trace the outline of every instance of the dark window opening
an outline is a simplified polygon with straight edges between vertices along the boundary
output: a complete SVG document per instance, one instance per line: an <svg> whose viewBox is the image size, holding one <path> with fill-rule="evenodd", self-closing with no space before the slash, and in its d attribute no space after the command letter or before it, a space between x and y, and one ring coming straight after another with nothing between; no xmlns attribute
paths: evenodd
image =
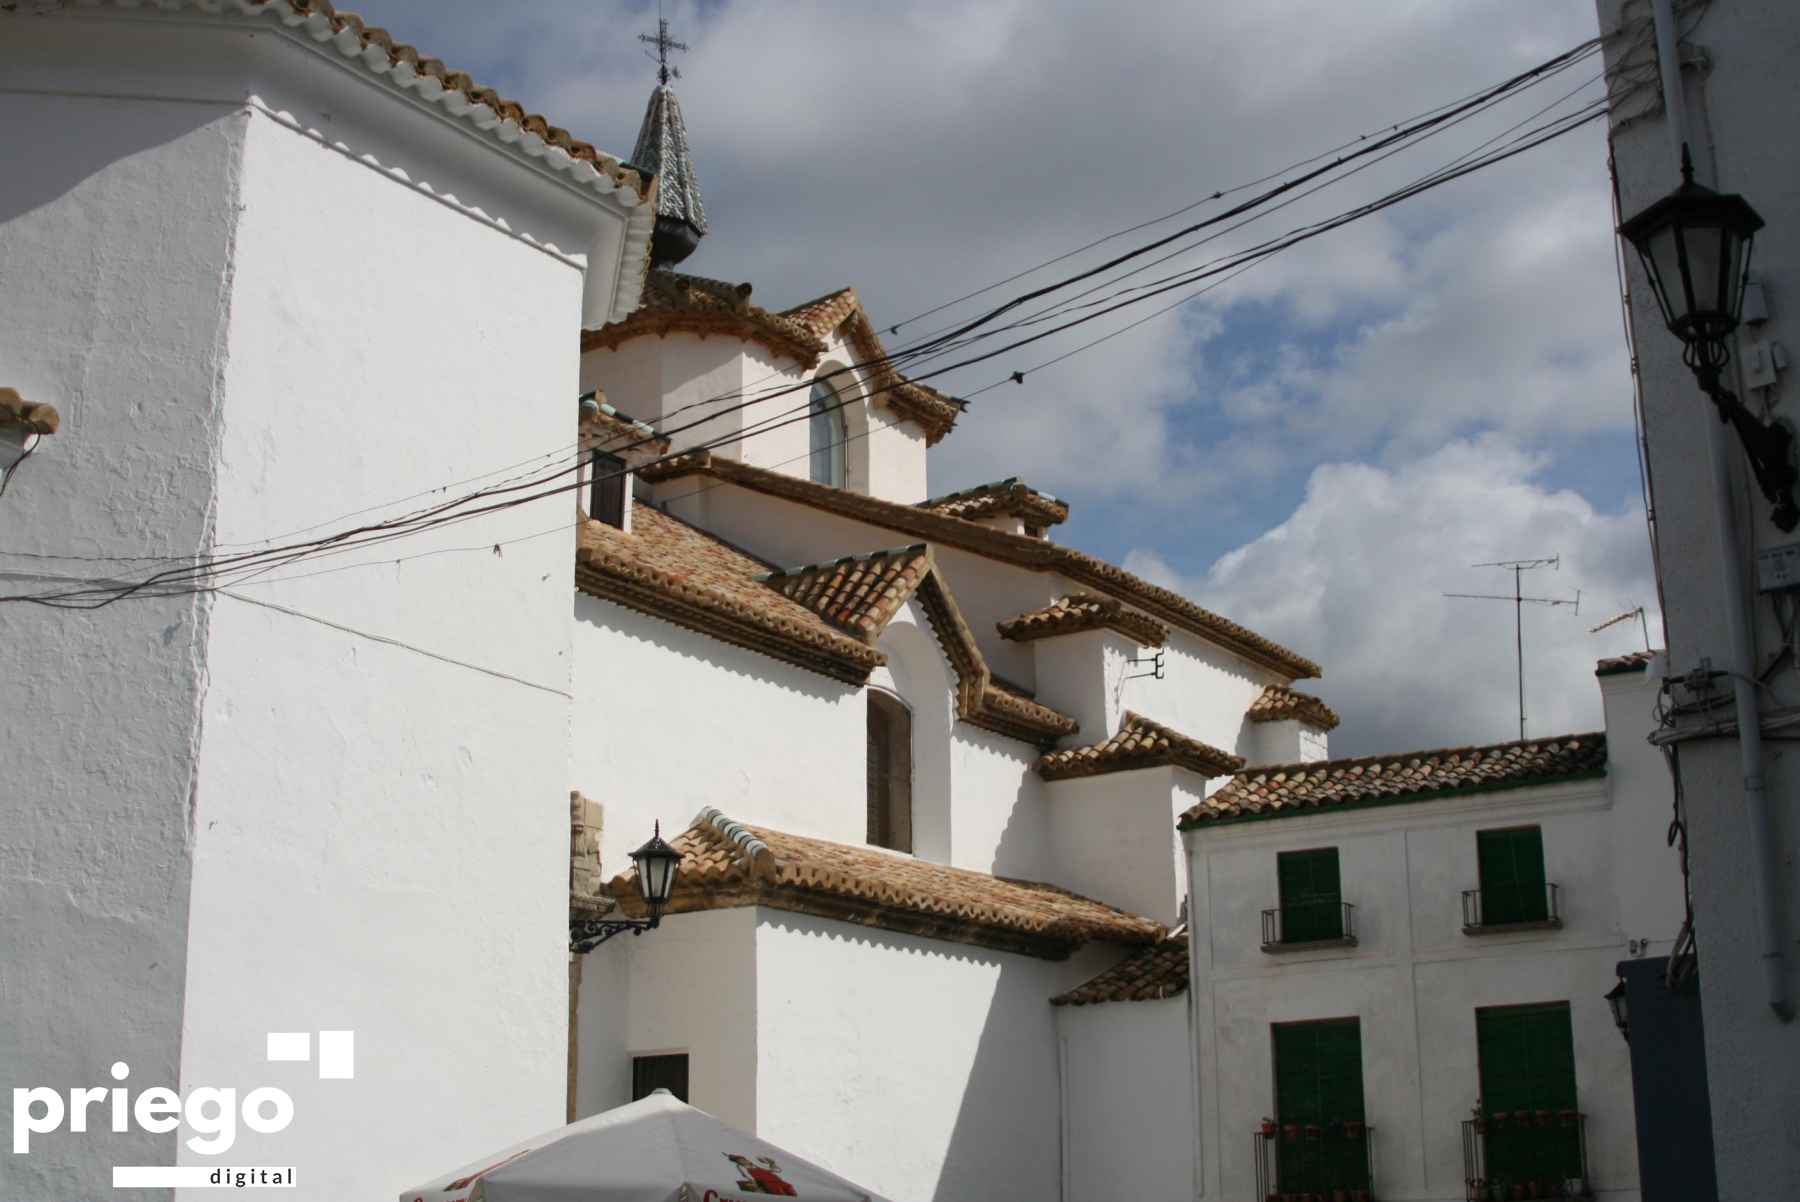
<svg viewBox="0 0 1800 1202"><path fill-rule="evenodd" d="M589 518L620 529L624 529L625 499L628 479L625 462L620 458L596 450L591 457L590 473Z"/></svg>
<svg viewBox="0 0 1800 1202"><path fill-rule="evenodd" d="M1548 898L1541 829L1537 826L1477 832L1481 924L1488 925L1547 921L1548 916Z"/></svg>
<svg viewBox="0 0 1800 1202"><path fill-rule="evenodd" d="M911 715L902 702L884 693L868 690L867 781L867 843L909 853L913 851L912 818Z"/></svg>
<svg viewBox="0 0 1800 1202"><path fill-rule="evenodd" d="M688 1102L688 1054L681 1053L633 1057L632 1062L632 1100L636 1101L646 1097L659 1088L666 1089L683 1103Z"/></svg>
<svg viewBox="0 0 1800 1202"><path fill-rule="evenodd" d="M1278 857L1278 880L1281 917L1279 940L1283 944L1341 939L1345 936L1338 852L1334 847L1315 850L1280 853Z"/></svg>

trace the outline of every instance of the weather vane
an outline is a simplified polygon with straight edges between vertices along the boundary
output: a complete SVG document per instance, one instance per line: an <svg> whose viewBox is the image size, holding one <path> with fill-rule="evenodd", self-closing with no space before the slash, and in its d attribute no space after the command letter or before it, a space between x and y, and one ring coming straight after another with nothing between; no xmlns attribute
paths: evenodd
<svg viewBox="0 0 1800 1202"><path fill-rule="evenodd" d="M669 35L669 21L659 15L659 28L656 35L638 34L638 40L656 47L655 57L659 64L659 82L666 86L672 78L680 78L680 71L668 62L670 50L688 51L689 47L685 43L673 40Z"/></svg>

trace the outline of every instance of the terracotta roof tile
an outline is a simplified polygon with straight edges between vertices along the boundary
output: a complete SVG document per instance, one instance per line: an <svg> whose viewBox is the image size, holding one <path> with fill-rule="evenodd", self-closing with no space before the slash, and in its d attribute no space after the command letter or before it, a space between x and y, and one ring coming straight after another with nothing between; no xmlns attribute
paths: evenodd
<svg viewBox="0 0 1800 1202"><path fill-rule="evenodd" d="M1060 780L1157 766L1178 765L1209 777L1228 774L1244 766L1244 758L1221 750L1128 711L1118 732L1103 742L1087 746L1055 750L1039 758L1035 770L1046 780Z"/></svg>
<svg viewBox="0 0 1800 1202"><path fill-rule="evenodd" d="M1102 628L1111 628L1148 646L1162 646L1167 640L1167 628L1153 619L1128 609L1118 599L1083 593L1064 597L1043 608L997 623L997 631L1007 640L1026 641Z"/></svg>
<svg viewBox="0 0 1800 1202"><path fill-rule="evenodd" d="M1595 675L1600 677L1644 671L1648 668L1660 652L1656 651L1635 651L1621 656L1601 658L1597 662Z"/></svg>
<svg viewBox="0 0 1800 1202"><path fill-rule="evenodd" d="M631 534L596 521L585 521L578 532L576 580L580 590L853 684L861 684L885 656L833 627L812 610L757 581L768 566L691 525L647 505L634 506Z"/></svg>
<svg viewBox="0 0 1800 1202"><path fill-rule="evenodd" d="M819 614L835 626L872 645L891 619L913 594L933 564L925 544L918 545L856 557L844 557L822 564L783 570L762 577L770 587Z"/></svg>
<svg viewBox="0 0 1800 1202"><path fill-rule="evenodd" d="M1252 722L1264 722L1295 719L1325 731L1333 730L1340 722L1338 715L1320 699L1282 685L1267 686L1245 715Z"/></svg>
<svg viewBox="0 0 1800 1202"><path fill-rule="evenodd" d="M976 520L996 516L1013 516L1035 525L1053 525L1065 521L1069 513L1068 504L1050 495L1031 488L1015 477L967 488L919 503L920 508L970 520Z"/></svg>
<svg viewBox="0 0 1800 1202"><path fill-rule="evenodd" d="M598 405L597 411L582 412L579 423L583 448L610 451L634 450L656 455L667 454L671 441L649 424L623 413L607 402L602 391L595 389L579 398L584 402L591 399Z"/></svg>
<svg viewBox="0 0 1800 1202"><path fill-rule="evenodd" d="M1119 567L1064 546L989 528L969 521L727 460L703 451L686 454L645 469L646 480L663 481L702 475L1033 570L1054 572L1138 606L1159 618L1291 678L1320 676L1319 665L1246 628Z"/></svg>
<svg viewBox="0 0 1800 1202"><path fill-rule="evenodd" d="M750 302L752 286L662 270L649 272L641 306L626 318L583 334L581 350L611 349L638 337L679 333L731 335L753 341L810 369L816 366L827 349L829 337L841 330L870 384L873 400L921 426L932 445L949 432L962 410L962 402L903 377L892 366L854 291L848 288L784 312L772 312Z"/></svg>
<svg viewBox="0 0 1800 1202"><path fill-rule="evenodd" d="M1163 926L1147 918L1130 914L1049 884L998 877L866 847L851 846L738 823L709 807L673 843L683 854L669 913L755 905L821 916L896 931L1059 959L1084 942L1099 940L1130 944L1156 943L1165 933ZM626 914L643 913L634 869L612 881L612 891Z"/></svg>
<svg viewBox="0 0 1800 1202"><path fill-rule="evenodd" d="M1207 799L1183 813L1178 824L1185 829L1210 821L1268 818L1312 812L1325 807L1373 805L1501 789L1511 789L1604 775L1607 762L1606 738L1603 731L1474 747L1463 747L1264 767L1241 772Z"/></svg>
<svg viewBox="0 0 1800 1202"><path fill-rule="evenodd" d="M26 400L16 389L9 387L0 387L0 427L22 427L30 433L55 434L60 426L60 415L53 405L45 403L36 403Z"/></svg>
<svg viewBox="0 0 1800 1202"><path fill-rule="evenodd" d="M1111 1002L1167 999L1181 995L1187 990L1189 971L1189 943L1185 929L1179 929L1157 944L1139 949L1119 964L1078 987L1052 998L1050 1004L1058 1006L1079 1006Z"/></svg>

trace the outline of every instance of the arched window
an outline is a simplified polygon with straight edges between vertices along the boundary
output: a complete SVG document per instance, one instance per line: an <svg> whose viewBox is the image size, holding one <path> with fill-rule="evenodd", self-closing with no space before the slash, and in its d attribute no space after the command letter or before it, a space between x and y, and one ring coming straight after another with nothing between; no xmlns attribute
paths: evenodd
<svg viewBox="0 0 1800 1202"><path fill-rule="evenodd" d="M912 718L905 705L887 693L868 689L867 843L911 854L913 848L912 827Z"/></svg>
<svg viewBox="0 0 1800 1202"><path fill-rule="evenodd" d="M841 488L845 486L845 432L844 417L837 393L826 381L815 380L810 396L810 477L813 481Z"/></svg>

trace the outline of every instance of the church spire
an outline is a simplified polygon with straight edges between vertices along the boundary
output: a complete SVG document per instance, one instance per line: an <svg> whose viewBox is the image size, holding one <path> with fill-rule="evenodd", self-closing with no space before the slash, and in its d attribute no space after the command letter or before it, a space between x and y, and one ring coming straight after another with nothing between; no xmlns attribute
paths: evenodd
<svg viewBox="0 0 1800 1202"><path fill-rule="evenodd" d="M670 38L668 20L660 17L657 35L639 35L639 40L656 46L659 84L651 96L632 157L632 165L658 177L657 219L650 252L653 266L669 266L686 259L706 233L705 215L694 173L685 126L676 97L668 84L681 73L669 63L670 50L687 50L687 46Z"/></svg>

